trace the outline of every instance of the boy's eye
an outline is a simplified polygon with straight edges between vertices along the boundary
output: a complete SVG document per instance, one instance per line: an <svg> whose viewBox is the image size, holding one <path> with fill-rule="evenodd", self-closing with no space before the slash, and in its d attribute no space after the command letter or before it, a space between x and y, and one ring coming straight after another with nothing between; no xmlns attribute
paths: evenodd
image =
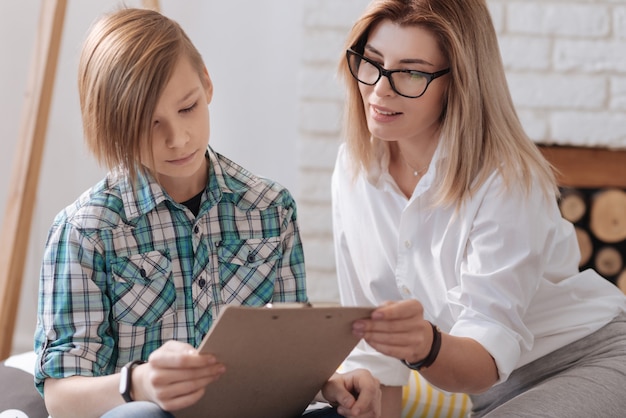
<svg viewBox="0 0 626 418"><path fill-rule="evenodd" d="M186 108L182 109L181 108L181 112L186 113L190 112L196 107L197 103L197 101L190 106Z"/></svg>

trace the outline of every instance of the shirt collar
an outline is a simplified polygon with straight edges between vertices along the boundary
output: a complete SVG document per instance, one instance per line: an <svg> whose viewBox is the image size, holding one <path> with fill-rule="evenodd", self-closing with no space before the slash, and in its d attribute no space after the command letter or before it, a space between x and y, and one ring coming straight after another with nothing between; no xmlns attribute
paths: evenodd
<svg viewBox="0 0 626 418"><path fill-rule="evenodd" d="M395 181L389 172L390 156L389 147L387 143L379 140L374 140L374 159L367 171L367 181L375 187L381 190L388 191L393 190L400 193ZM429 189L434 181L436 172L436 168L442 158L442 141L441 137L427 170L421 178L412 195L418 195Z"/></svg>
<svg viewBox="0 0 626 418"><path fill-rule="evenodd" d="M121 197L128 221L141 216L153 210L164 201L170 201L173 205L178 205L165 191L152 175L147 172L141 172L137 174L135 187L132 187L130 179L126 171L121 168L117 168L110 173L112 183L118 183ZM210 207L218 203L224 194L241 192L245 185L232 180L222 165L230 161L221 161L209 145L204 156L209 160L209 178L206 189L207 197Z"/></svg>

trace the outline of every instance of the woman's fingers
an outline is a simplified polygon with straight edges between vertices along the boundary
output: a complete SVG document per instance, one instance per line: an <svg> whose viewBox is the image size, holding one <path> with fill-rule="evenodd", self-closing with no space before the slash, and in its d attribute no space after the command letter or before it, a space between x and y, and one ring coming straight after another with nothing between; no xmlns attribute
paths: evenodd
<svg viewBox="0 0 626 418"><path fill-rule="evenodd" d="M398 302L389 302L382 305L373 312L371 319L357 320L353 325L353 334L363 339L375 349L381 353L401 359L419 357L423 352L428 353L432 330L430 324L423 317L423 308L420 302L416 300L406 300Z"/></svg>

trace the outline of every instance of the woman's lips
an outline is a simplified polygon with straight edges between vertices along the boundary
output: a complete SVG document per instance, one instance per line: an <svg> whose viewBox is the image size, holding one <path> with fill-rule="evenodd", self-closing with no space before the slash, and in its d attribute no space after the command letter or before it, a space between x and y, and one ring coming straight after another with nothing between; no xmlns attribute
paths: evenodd
<svg viewBox="0 0 626 418"><path fill-rule="evenodd" d="M382 107L374 105L370 105L371 112L370 112L373 119L380 122L387 122L392 121L398 118L403 113L393 111L387 108Z"/></svg>

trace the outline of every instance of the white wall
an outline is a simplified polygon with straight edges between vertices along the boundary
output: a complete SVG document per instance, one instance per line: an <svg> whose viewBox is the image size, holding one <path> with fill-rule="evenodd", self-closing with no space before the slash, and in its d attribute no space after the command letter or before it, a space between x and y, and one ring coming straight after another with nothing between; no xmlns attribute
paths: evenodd
<svg viewBox="0 0 626 418"><path fill-rule="evenodd" d="M202 53L215 86L214 98L210 108L212 121L211 146L256 173L270 177L284 184L297 196L298 190L297 147L297 85L299 62L301 14L302 2L290 0L237 1L161 0L161 11L180 23ZM40 180L14 342L14 351L31 350L35 319L39 267L47 232L55 214L103 176L105 171L98 167L83 145L76 81L76 69L80 45L91 23L99 14L117 8L121 1L70 1L68 5ZM41 0L2 1L0 5L0 127L0 220L4 214L19 128L32 51L34 47ZM127 1L128 6L142 6L139 0Z"/></svg>

